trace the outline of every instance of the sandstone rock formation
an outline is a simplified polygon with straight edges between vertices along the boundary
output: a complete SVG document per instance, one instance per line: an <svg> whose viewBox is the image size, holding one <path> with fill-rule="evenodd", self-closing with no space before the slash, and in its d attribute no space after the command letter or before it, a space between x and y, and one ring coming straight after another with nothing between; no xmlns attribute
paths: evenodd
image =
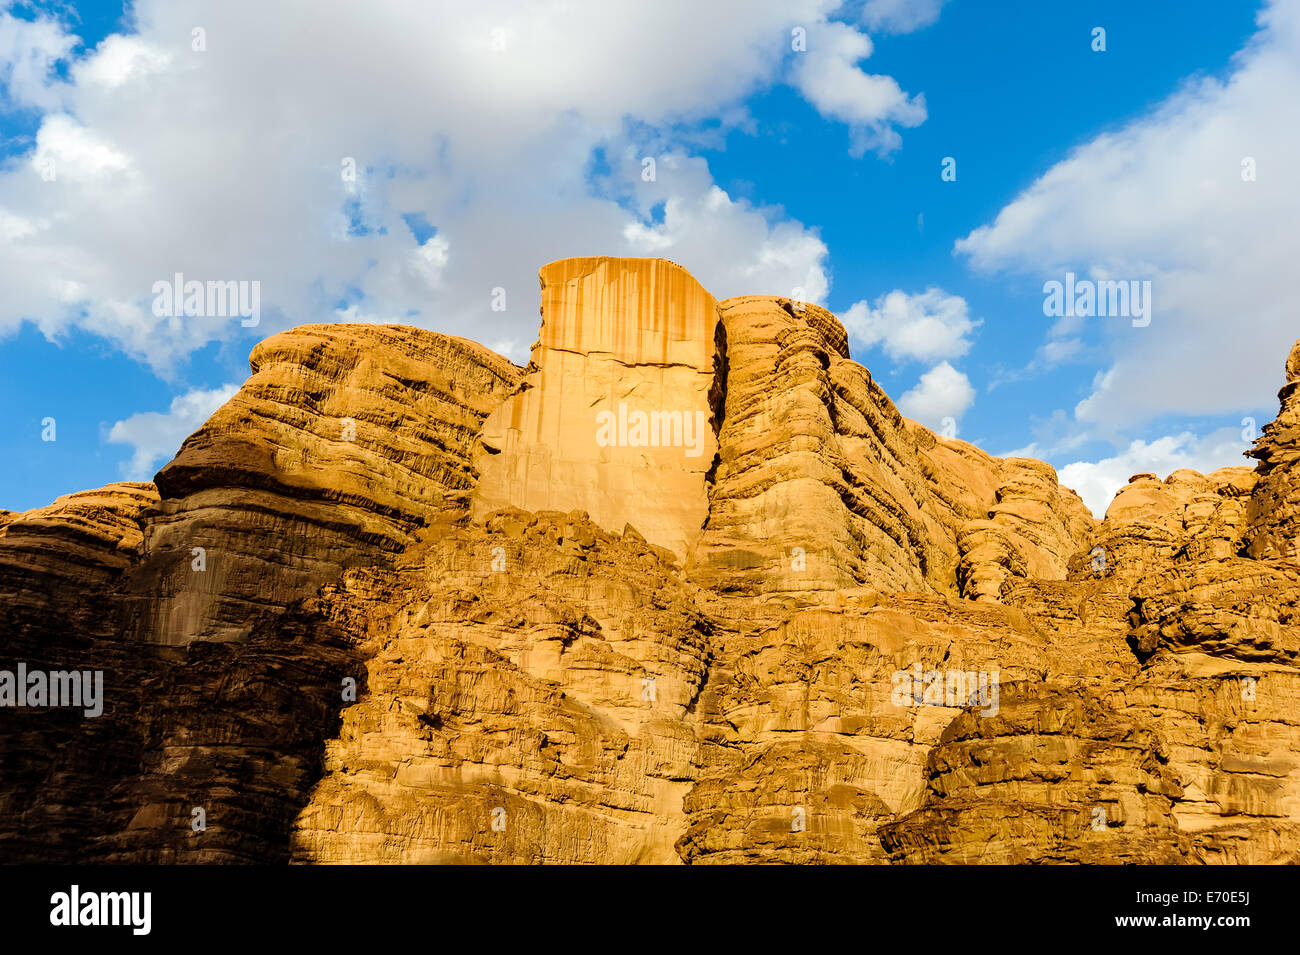
<svg viewBox="0 0 1300 955"><path fill-rule="evenodd" d="M148 484L115 484L24 513L0 512L0 699L5 671L103 671L103 715L66 707L0 705L0 858L10 861L396 863L741 863L1300 862L1300 577L1295 541L1300 498L1300 344L1289 358L1280 414L1256 442L1257 467L1135 476L1098 522L1044 462L992 456L905 419L850 351L841 323L817 305L758 295L717 302L682 267L659 260L582 258L543 267L541 333L524 370L472 342L400 326L312 325L274 336L253 350L251 377Z"/></svg>
<svg viewBox="0 0 1300 955"><path fill-rule="evenodd" d="M708 512L706 477L714 461L718 367L723 358L717 302L681 266L659 259L582 258L561 260L541 269L542 325L527 371L516 392L495 410L483 427L474 513L478 518L502 507L557 511L584 510L602 525L632 524L654 545L666 547L682 560L693 549Z"/></svg>

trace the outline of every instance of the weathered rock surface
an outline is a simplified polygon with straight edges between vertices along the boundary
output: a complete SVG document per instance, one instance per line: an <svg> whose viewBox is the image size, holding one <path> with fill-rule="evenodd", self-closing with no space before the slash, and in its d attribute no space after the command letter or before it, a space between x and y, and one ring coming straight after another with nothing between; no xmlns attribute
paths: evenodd
<svg viewBox="0 0 1300 955"><path fill-rule="evenodd" d="M486 415L519 380L516 367L475 343L395 326L349 326L342 336L331 326L305 326L261 342L249 357L253 373L242 389L190 438L154 479L162 500L146 524L144 557L124 587L143 640L180 645L196 639L242 639L257 625L338 576L344 567L375 562L402 550L434 515L465 508L474 483L471 450ZM204 571L195 571L195 548L203 548Z"/></svg>
<svg viewBox="0 0 1300 955"><path fill-rule="evenodd" d="M294 855L300 861L393 862L675 862L673 843L684 823L680 806L696 775L699 745L689 717L706 676L708 624L694 603L692 591L637 534L611 535L577 513L501 511L482 525L441 527L390 571L355 571L320 597L324 616L342 615L361 637L359 648L368 676L359 703L344 710L341 730L325 751L325 774L294 830Z"/></svg>
<svg viewBox="0 0 1300 955"><path fill-rule="evenodd" d="M1300 464L1300 342L1296 343L1286 362L1286 383L1279 392L1281 408L1276 420L1265 425L1250 454L1260 461L1257 470L1259 481L1249 502L1247 541L1249 555L1253 557L1281 556L1293 559L1300 558L1296 548L1297 528L1300 521L1300 475L1296 472Z"/></svg>
<svg viewBox="0 0 1300 955"><path fill-rule="evenodd" d="M482 430L483 452L476 463L483 474L473 496L477 518L507 506L529 510L588 511L597 523L609 526L631 524L653 544L670 549L681 560L693 549L708 514L706 476L714 465L718 370L723 357L717 303L684 268L658 259L581 258L560 260L541 269L542 325L520 388L489 417Z"/></svg>
<svg viewBox="0 0 1300 955"><path fill-rule="evenodd" d="M321 748L339 725L341 681L360 667L350 636L315 623L309 635L294 608L350 566L386 566L430 521L466 508L475 477L470 455L483 419L519 380L516 367L475 343L393 326L308 326L265 340L251 354L252 375L241 391L192 436L151 485L124 484L62 498L48 507L12 516L0 528L0 669L103 670L104 715L87 719L79 709L2 709L4 769L0 771L0 858L60 861L247 861L288 859L288 827L320 773ZM207 830L194 832L195 809L204 810Z"/></svg>
<svg viewBox="0 0 1300 955"><path fill-rule="evenodd" d="M843 326L824 308L756 295L716 302L683 268L660 260L582 258L542 268L542 329L526 370L468 341L400 326L311 325L267 339L251 355L252 376L148 484L115 484L24 513L0 513L0 702L5 670L102 670L104 709L0 705L0 857L8 861L396 863L743 863L1300 862L1300 566L1294 548L1300 503L1300 344L1289 358L1280 414L1255 443L1256 468L1135 476L1098 522L1044 462L996 457L907 421L849 351Z"/></svg>

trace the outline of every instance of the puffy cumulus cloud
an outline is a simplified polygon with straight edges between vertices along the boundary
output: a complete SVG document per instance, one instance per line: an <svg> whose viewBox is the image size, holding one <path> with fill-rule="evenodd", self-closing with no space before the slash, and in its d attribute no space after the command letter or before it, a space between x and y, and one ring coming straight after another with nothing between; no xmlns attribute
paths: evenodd
<svg viewBox="0 0 1300 955"><path fill-rule="evenodd" d="M958 421L974 401L975 391L966 375L945 361L924 373L915 387L902 395L898 401L898 406L902 413L934 430L943 430L946 417Z"/></svg>
<svg viewBox="0 0 1300 955"><path fill-rule="evenodd" d="M112 34L104 39L94 56L75 64L73 71L74 80L77 84L112 89L121 85L129 80L164 71L172 62L173 56L152 47L135 36Z"/></svg>
<svg viewBox="0 0 1300 955"><path fill-rule="evenodd" d="M867 0L862 9L861 20L871 31L898 34L908 33L932 24L937 20L947 0Z"/></svg>
<svg viewBox="0 0 1300 955"><path fill-rule="evenodd" d="M59 113L48 115L37 132L36 147L31 160L32 167L38 172L48 171L56 181L59 175L81 182L124 180L129 173L131 163L125 153L97 137L67 114Z"/></svg>
<svg viewBox="0 0 1300 955"><path fill-rule="evenodd" d="M52 109L57 103L55 66L76 47L76 38L68 35L58 21L44 13L30 20L16 17L9 12L16 5L10 0L0 0L0 103L13 108Z"/></svg>
<svg viewBox="0 0 1300 955"><path fill-rule="evenodd" d="M1236 56L1226 79L1193 79L1150 113L1121 129L1097 137L1054 166L986 224L955 244L977 269L1019 271L1058 281L1068 269L1082 276L1152 281L1151 325L1137 328L1124 318L1093 318L1056 328L1046 358L1061 361L1079 348L1068 341L1083 329L1107 351L1109 369L1075 411L1076 419L1100 433L1119 433L1166 414L1243 413L1270 405L1285 357L1297 334L1300 288L1292 281L1295 225L1300 216L1300 125L1278 119L1293 114L1300 97L1300 0L1274 0L1260 12L1258 35Z"/></svg>
<svg viewBox="0 0 1300 955"><path fill-rule="evenodd" d="M970 333L982 323L972 319L965 299L932 287L921 293L910 294L897 289L877 298L873 305L861 300L851 306L843 316L843 322L852 340L866 347L879 347L892 359L931 362L960 357L971 348Z"/></svg>
<svg viewBox="0 0 1300 955"><path fill-rule="evenodd" d="M1077 491L1094 515L1101 519L1118 491L1136 474L1152 471L1162 480L1174 471L1186 468L1206 473L1225 466L1250 464L1241 454L1250 446L1234 428L1222 428L1201 438L1190 432L1156 438L1150 441L1135 440L1116 455L1095 461L1077 461L1057 468L1060 483Z"/></svg>
<svg viewBox="0 0 1300 955"><path fill-rule="evenodd" d="M140 0L132 6L134 34L110 36L54 78L49 66L74 48L67 32L4 23L0 44L13 95L44 105L35 151L0 168L0 334L30 319L51 335L73 323L100 334L166 375L203 344L331 318L406 322L507 346L518 360L536 335L537 267L562 256L599 253L667 256L683 263L718 295L757 290L824 298L829 282L825 247L815 231L771 208L736 199L717 187L704 163L685 154L701 129L745 123L744 98L774 83L790 82L827 115L851 125L856 142L888 139L893 125L919 122L924 112L886 77L870 77L856 67L871 46L853 27L829 22L841 0L666 0L653 4L612 4L602 0L542 0L533 4L318 0L307 22L299 9L252 0ZM221 316L154 316L151 287L180 272L190 281L260 281L263 323L251 334ZM808 32L808 49L795 54L790 40L797 25ZM655 178L642 178L643 156L658 158ZM407 226L427 222L431 236Z"/></svg>
<svg viewBox="0 0 1300 955"><path fill-rule="evenodd" d="M694 276L718 298L748 293L781 295L821 304L829 290L830 278L825 265L828 250L815 231L789 221L779 221L780 210L758 206L742 199L734 199L714 183L704 160L674 152L657 159L654 182L637 181L633 198L638 215L624 226L620 243L610 245L631 256L667 256L687 266ZM626 167L640 169L640 162L631 151L623 159Z"/></svg>
<svg viewBox="0 0 1300 955"><path fill-rule="evenodd" d="M856 64L871 55L873 47L868 37L843 22L827 22L808 28L808 51L794 57L793 84L821 115L849 124L851 134L851 155L860 156L871 148L885 155L902 145L896 126L915 127L926 119L924 95L908 96L892 77L864 73Z"/></svg>
<svg viewBox="0 0 1300 955"><path fill-rule="evenodd" d="M148 481L152 479L159 466L172 458L186 438L201 426L207 418L239 390L239 385L229 384L214 389L189 391L174 398L166 412L141 412L114 423L108 431L108 443L126 444L133 448L132 456L121 468L128 480Z"/></svg>

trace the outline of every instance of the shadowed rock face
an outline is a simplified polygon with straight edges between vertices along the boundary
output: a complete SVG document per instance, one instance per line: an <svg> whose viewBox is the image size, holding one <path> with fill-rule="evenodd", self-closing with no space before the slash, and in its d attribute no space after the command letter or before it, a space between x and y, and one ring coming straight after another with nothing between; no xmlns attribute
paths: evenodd
<svg viewBox="0 0 1300 955"><path fill-rule="evenodd" d="M1296 343L1286 361L1286 383L1279 392L1281 408L1276 421L1265 425L1250 454L1259 460L1257 471L1259 478L1247 508L1247 534L1248 554L1253 557L1278 557L1300 559L1296 549L1296 530L1300 517L1300 406L1300 342Z"/></svg>
<svg viewBox="0 0 1300 955"><path fill-rule="evenodd" d="M715 301L683 268L661 260L582 258L543 267L541 333L525 370L471 342L400 326L315 325L272 336L252 352L252 376L148 484L115 484L24 513L0 512L0 704L6 671L103 671L103 715L72 707L0 706L0 858L10 861L678 863L1294 862L1300 847L1300 565L1295 556L1300 345L1289 359L1280 415L1255 444L1259 467L1135 476L1098 522L1042 461L997 458L905 419L848 350L843 326L821 307L768 296Z"/></svg>

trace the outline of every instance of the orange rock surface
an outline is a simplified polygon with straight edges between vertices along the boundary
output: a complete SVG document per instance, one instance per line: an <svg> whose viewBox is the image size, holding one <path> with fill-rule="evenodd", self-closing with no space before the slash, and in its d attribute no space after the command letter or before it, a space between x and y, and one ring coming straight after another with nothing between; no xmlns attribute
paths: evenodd
<svg viewBox="0 0 1300 955"><path fill-rule="evenodd" d="M1297 862L1300 858L1300 571L1295 548L1300 500L1300 343L1287 361L1279 418L1262 430L1249 467L1134 477L1098 521L1044 462L997 458L905 419L850 351L843 326L824 308L755 295L717 302L680 266L657 259L577 258L542 268L541 333L524 370L475 343L401 326L313 325L271 337L253 349L251 377L148 484L115 484L24 513L0 511L0 669L102 670L106 686L102 717L67 708L0 708L0 853L9 861L397 863L744 863Z"/></svg>

